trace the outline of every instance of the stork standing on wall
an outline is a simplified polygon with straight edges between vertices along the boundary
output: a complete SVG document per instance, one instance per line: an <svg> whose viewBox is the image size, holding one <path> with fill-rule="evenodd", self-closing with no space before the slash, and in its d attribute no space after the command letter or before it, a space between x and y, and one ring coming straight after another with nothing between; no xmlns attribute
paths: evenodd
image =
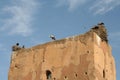
<svg viewBox="0 0 120 80"><path fill-rule="evenodd" d="M15 43L17 44L12 46L12 51L16 51L22 49L19 47L19 43Z"/></svg>
<svg viewBox="0 0 120 80"><path fill-rule="evenodd" d="M55 36L53 35L48 36L53 40L56 40Z"/></svg>

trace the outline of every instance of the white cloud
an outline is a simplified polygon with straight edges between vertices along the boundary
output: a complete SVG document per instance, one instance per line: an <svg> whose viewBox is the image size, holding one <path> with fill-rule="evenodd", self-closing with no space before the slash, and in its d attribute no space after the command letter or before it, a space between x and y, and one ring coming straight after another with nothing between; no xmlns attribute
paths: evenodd
<svg viewBox="0 0 120 80"><path fill-rule="evenodd" d="M90 11L94 12L94 14L104 14L110 11L116 7L116 6L120 5L120 0L98 0L92 5L94 6L90 7Z"/></svg>
<svg viewBox="0 0 120 80"><path fill-rule="evenodd" d="M8 31L9 34L18 34L24 36L30 35L32 32L33 31L32 26L33 15L34 15L36 8L37 10L37 6L38 4L34 1L36 0L13 0L13 4L10 6L5 6L3 9L4 12L8 15L10 15L10 17L6 19L4 19L4 25L0 29L4 31Z"/></svg>
<svg viewBox="0 0 120 80"><path fill-rule="evenodd" d="M73 11L73 10L78 8L79 7L81 6L79 5L84 5L81 7L86 8L88 8L88 10L89 10L95 14L104 14L112 10L116 7L120 5L120 0L57 0L58 2L58 6L64 6L65 5L69 7L68 9L71 11ZM86 3L87 3L89 4L85 4ZM85 6L87 5L87 7Z"/></svg>
<svg viewBox="0 0 120 80"><path fill-rule="evenodd" d="M70 11L71 11L77 8L81 5L85 3L87 0L57 0L58 2L58 4L59 6L66 5L68 6Z"/></svg>

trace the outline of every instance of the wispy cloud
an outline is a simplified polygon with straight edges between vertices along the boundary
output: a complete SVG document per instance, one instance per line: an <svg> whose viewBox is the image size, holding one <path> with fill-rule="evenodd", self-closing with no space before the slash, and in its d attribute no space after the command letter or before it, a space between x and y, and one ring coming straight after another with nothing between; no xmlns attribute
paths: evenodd
<svg viewBox="0 0 120 80"><path fill-rule="evenodd" d="M116 7L116 6L120 5L120 0L98 0L92 5L94 6L90 7L90 11L94 12L95 16L97 14L104 14L110 11Z"/></svg>
<svg viewBox="0 0 120 80"><path fill-rule="evenodd" d="M57 0L58 2L59 7L60 6L65 5L69 7L68 9L71 11L77 8L81 5L85 3L87 0Z"/></svg>
<svg viewBox="0 0 120 80"><path fill-rule="evenodd" d="M73 10L78 8L79 7L81 6L79 5L84 5L81 7L86 8L88 8L88 10L89 10L95 14L95 15L98 14L104 14L112 10L118 6L120 5L120 0L56 0L58 1L58 5L60 6L64 6L64 5L68 6L68 8L70 11L74 11ZM85 4L86 2L87 4ZM87 5L87 7L85 6Z"/></svg>
<svg viewBox="0 0 120 80"><path fill-rule="evenodd" d="M13 2L14 3L10 6L5 6L3 9L3 11L7 14L5 15L10 15L10 17L6 19L4 19L2 28L0 28L0 29L4 31L8 31L9 34L18 34L23 36L27 36L31 34L33 32L32 28L32 24L33 16L35 12L36 8L37 10L37 4L38 6L37 2L34 1L36 0L12 0Z"/></svg>

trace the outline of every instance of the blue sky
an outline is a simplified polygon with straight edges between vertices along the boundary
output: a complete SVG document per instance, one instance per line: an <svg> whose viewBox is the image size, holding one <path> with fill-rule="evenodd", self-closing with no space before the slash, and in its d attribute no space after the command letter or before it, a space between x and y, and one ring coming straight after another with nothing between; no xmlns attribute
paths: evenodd
<svg viewBox="0 0 120 80"><path fill-rule="evenodd" d="M25 47L30 47L38 44L42 44L51 41L49 37L50 33L55 35L57 39L65 38L66 37L80 34L84 33L89 30L92 26L96 25L99 22L104 22L108 31L109 42L112 47L112 53L114 57L116 62L117 80L120 80L120 53L119 47L120 43L120 0L1 0L0 5L0 80L7 80L8 78L8 74L10 59L12 51L11 50L11 46L15 44L17 42L19 42L21 46L25 44Z"/></svg>

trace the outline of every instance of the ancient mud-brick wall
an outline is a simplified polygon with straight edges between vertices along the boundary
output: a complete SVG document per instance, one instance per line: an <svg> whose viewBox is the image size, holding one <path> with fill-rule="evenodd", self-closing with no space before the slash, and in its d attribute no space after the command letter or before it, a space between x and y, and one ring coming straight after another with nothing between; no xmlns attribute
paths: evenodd
<svg viewBox="0 0 120 80"><path fill-rule="evenodd" d="M90 31L82 35L75 36L68 38L67 38L60 40L52 41L45 44L35 46L27 49L23 49L16 51L13 52L12 55L10 68L8 78L8 80L116 80L115 64L114 61L113 57L111 53L111 48L106 40L107 38L104 40L100 37L101 33L99 34L98 35L95 31L91 31L90 29ZM100 28L96 29L100 32L99 30Z"/></svg>

